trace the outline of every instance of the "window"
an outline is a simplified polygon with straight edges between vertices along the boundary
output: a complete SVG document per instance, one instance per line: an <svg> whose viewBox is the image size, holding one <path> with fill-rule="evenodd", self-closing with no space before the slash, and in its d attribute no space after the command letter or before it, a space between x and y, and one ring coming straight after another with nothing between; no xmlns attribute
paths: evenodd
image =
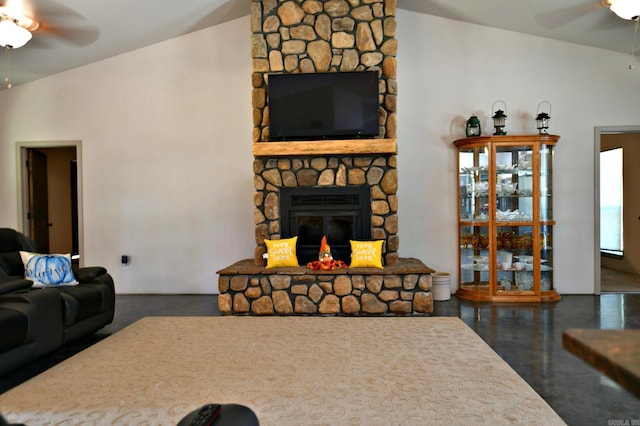
<svg viewBox="0 0 640 426"><path fill-rule="evenodd" d="M619 256L622 256L624 247L623 234L623 147L600 152L600 252Z"/></svg>

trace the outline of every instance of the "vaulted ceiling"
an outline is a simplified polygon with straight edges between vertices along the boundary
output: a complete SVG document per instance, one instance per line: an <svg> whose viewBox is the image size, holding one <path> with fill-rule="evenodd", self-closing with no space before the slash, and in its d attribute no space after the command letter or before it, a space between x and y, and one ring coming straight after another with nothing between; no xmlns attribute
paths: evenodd
<svg viewBox="0 0 640 426"><path fill-rule="evenodd" d="M23 47L10 52L10 75L14 86L146 46L249 14L251 0L112 0L108 1L86 0L7 0L0 3L5 6L19 4L27 14L40 21L41 27L33 33L33 39ZM617 17L597 0L397 0L398 8L476 24L499 28L631 54L635 23Z"/></svg>

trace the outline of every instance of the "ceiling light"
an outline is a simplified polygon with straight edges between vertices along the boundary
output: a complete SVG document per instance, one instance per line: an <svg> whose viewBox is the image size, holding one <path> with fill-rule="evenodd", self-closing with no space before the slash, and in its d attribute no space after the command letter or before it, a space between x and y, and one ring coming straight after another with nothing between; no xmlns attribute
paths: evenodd
<svg viewBox="0 0 640 426"><path fill-rule="evenodd" d="M9 48L20 48L32 38L32 35L30 31L20 26L14 21L10 19L3 19L0 22L0 45Z"/></svg>
<svg viewBox="0 0 640 426"><path fill-rule="evenodd" d="M12 10L10 10L6 7L0 7L0 46L16 49L25 45L32 37L31 32L37 29L39 25L38 22L25 16L19 14Z"/></svg>
<svg viewBox="0 0 640 426"><path fill-rule="evenodd" d="M640 2L637 0L608 0L603 3L609 6L612 11L617 15L622 18L628 20L638 20L640 16Z"/></svg>

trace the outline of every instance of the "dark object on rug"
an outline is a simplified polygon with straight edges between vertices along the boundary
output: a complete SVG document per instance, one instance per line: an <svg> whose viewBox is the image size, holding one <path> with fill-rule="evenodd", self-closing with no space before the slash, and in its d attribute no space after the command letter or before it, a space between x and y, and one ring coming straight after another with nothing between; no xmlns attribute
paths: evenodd
<svg viewBox="0 0 640 426"><path fill-rule="evenodd" d="M207 409L212 406L218 406L218 404L208 404L193 411L184 417L178 424L178 426L213 425L214 426L259 426L259 422L257 417L251 409L243 405L237 404L219 404L220 410L213 410Z"/></svg>
<svg viewBox="0 0 640 426"><path fill-rule="evenodd" d="M65 345L92 334L113 321L115 302L115 293L113 280L104 267L73 268L73 274L78 284L74 285L40 288L33 287L33 281L25 279L25 267L19 251L32 252L38 251L33 241L17 231L0 227L0 377Z"/></svg>
<svg viewBox="0 0 640 426"><path fill-rule="evenodd" d="M23 424L7 423L3 416L1 414L0 417L0 426L26 426Z"/></svg>
<svg viewBox="0 0 640 426"><path fill-rule="evenodd" d="M0 377L0 395L27 381L82 351L90 347L111 335L110 333L99 332L91 334L72 343L66 344L50 353L11 372Z"/></svg>

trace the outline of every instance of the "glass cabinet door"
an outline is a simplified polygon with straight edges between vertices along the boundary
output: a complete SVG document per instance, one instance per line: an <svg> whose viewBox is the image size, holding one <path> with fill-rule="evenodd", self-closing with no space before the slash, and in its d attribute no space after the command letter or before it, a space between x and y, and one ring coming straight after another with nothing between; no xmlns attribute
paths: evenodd
<svg viewBox="0 0 640 426"><path fill-rule="evenodd" d="M555 288L553 282L553 243L552 226L548 225L544 225L540 227L540 266L541 270L540 287L540 291L544 292L554 290Z"/></svg>
<svg viewBox="0 0 640 426"><path fill-rule="evenodd" d="M463 224L460 228L461 241L460 248L460 279L461 287L471 291L489 293L490 289L489 282L490 284L490 256L489 252L490 248L489 228L486 226L465 226Z"/></svg>
<svg viewBox="0 0 640 426"><path fill-rule="evenodd" d="M489 219L489 149L485 144L460 150L458 159L459 169L460 252L460 286L476 291L489 293L489 260L490 238L488 223Z"/></svg>
<svg viewBox="0 0 640 426"><path fill-rule="evenodd" d="M553 194L552 180L553 146L549 145L542 145L540 151L540 221L549 221L553 219L552 210L552 192Z"/></svg>
<svg viewBox="0 0 640 426"><path fill-rule="evenodd" d="M533 259L534 247L532 229L528 224L524 226L497 226L497 293L521 292L534 292L534 274Z"/></svg>
<svg viewBox="0 0 640 426"><path fill-rule="evenodd" d="M552 206L553 186L553 145L542 144L540 148L540 187L540 244L540 291L543 292L554 290L553 277L553 212Z"/></svg>
<svg viewBox="0 0 640 426"><path fill-rule="evenodd" d="M485 146L461 150L459 153L459 180L460 202L460 221L475 221L486 222L488 219L488 207L489 186L488 165L489 159L488 152L488 148Z"/></svg>
<svg viewBox="0 0 640 426"><path fill-rule="evenodd" d="M531 146L496 146L496 213L495 218L497 222L533 222L533 150Z"/></svg>
<svg viewBox="0 0 640 426"><path fill-rule="evenodd" d="M515 146L511 145L497 145L495 158L496 166L496 209L495 213L496 231L496 294L518 294L534 292L534 271L532 265L533 253L534 197L534 149L532 145Z"/></svg>

